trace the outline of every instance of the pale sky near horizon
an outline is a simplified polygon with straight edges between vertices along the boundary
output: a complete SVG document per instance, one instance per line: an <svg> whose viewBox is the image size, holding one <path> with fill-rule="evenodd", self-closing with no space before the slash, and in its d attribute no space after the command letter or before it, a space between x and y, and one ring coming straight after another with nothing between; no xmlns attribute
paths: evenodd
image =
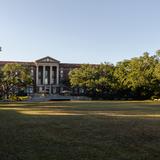
<svg viewBox="0 0 160 160"><path fill-rule="evenodd" d="M143 52L147 51L154 55L156 50L160 49L160 1L158 0L0 0L0 46L2 46L2 51L0 55L0 60L13 60L32 61L46 56L50 56L65 63L95 63L108 62L115 63L124 59L129 59L129 58L142 55Z"/></svg>

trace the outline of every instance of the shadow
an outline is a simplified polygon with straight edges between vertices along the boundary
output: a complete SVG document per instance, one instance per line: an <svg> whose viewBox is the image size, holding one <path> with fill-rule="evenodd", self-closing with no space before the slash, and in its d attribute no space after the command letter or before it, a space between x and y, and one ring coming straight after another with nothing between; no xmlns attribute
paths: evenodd
<svg viewBox="0 0 160 160"><path fill-rule="evenodd" d="M18 113L28 115L34 115L38 116L42 115L53 116L85 116L96 116L115 117L138 117L145 118L150 117L159 118L160 116L160 109L159 104L155 103L133 103L135 102L130 103L118 102L120 103L114 102L113 103L107 102L101 102L103 101L97 102L99 101L93 102L79 102L75 101L77 102L57 102L33 103L16 103L18 104L13 103L3 104L0 105L0 110L5 110L7 111L12 110L17 112Z"/></svg>

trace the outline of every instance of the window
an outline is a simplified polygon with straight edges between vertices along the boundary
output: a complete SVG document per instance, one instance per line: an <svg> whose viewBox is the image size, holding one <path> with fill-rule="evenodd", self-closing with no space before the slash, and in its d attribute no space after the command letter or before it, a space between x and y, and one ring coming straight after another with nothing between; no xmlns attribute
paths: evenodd
<svg viewBox="0 0 160 160"><path fill-rule="evenodd" d="M33 67L30 71L32 77L33 75L34 77L34 72Z"/></svg>
<svg viewBox="0 0 160 160"><path fill-rule="evenodd" d="M48 78L45 78L45 84L48 84Z"/></svg>
<svg viewBox="0 0 160 160"><path fill-rule="evenodd" d="M60 78L63 78L63 72L64 74L63 69L64 68L61 68L60 71Z"/></svg>
<svg viewBox="0 0 160 160"><path fill-rule="evenodd" d="M48 62L51 60L48 58L45 60Z"/></svg>

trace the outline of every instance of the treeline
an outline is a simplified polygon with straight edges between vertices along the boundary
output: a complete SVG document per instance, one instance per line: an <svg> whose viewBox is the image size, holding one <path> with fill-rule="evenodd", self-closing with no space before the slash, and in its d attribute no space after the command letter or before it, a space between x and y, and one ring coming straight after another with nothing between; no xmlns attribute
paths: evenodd
<svg viewBox="0 0 160 160"><path fill-rule="evenodd" d="M73 88L81 88L86 96L90 96L93 98L98 99L102 98L103 99L141 99L160 98L160 61L159 54L160 56L160 51L156 51L156 55L151 56L146 51L142 56L133 58L129 60L124 60L119 62L115 65L109 63L105 63L98 65L83 64L80 68L73 69L69 74L70 83Z"/></svg>

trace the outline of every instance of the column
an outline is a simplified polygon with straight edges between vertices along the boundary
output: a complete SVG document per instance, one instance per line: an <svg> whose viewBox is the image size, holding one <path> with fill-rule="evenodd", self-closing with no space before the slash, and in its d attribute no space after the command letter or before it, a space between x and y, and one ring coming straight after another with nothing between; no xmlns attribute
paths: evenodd
<svg viewBox="0 0 160 160"><path fill-rule="evenodd" d="M50 86L53 82L53 77L52 72L53 74L52 70L52 66L50 66Z"/></svg>
<svg viewBox="0 0 160 160"><path fill-rule="evenodd" d="M57 66L57 76L56 74L57 78L56 76L57 84L58 86L59 84L59 66Z"/></svg>
<svg viewBox="0 0 160 160"><path fill-rule="evenodd" d="M39 68L38 67L40 66L36 66L36 85L38 85L39 74L38 71L39 73Z"/></svg>
<svg viewBox="0 0 160 160"><path fill-rule="evenodd" d="M52 94L52 90L51 92L52 86L52 81L53 83L52 76L52 66L50 66L50 89L49 93Z"/></svg>
<svg viewBox="0 0 160 160"><path fill-rule="evenodd" d="M43 85L45 85L45 66L43 66Z"/></svg>

